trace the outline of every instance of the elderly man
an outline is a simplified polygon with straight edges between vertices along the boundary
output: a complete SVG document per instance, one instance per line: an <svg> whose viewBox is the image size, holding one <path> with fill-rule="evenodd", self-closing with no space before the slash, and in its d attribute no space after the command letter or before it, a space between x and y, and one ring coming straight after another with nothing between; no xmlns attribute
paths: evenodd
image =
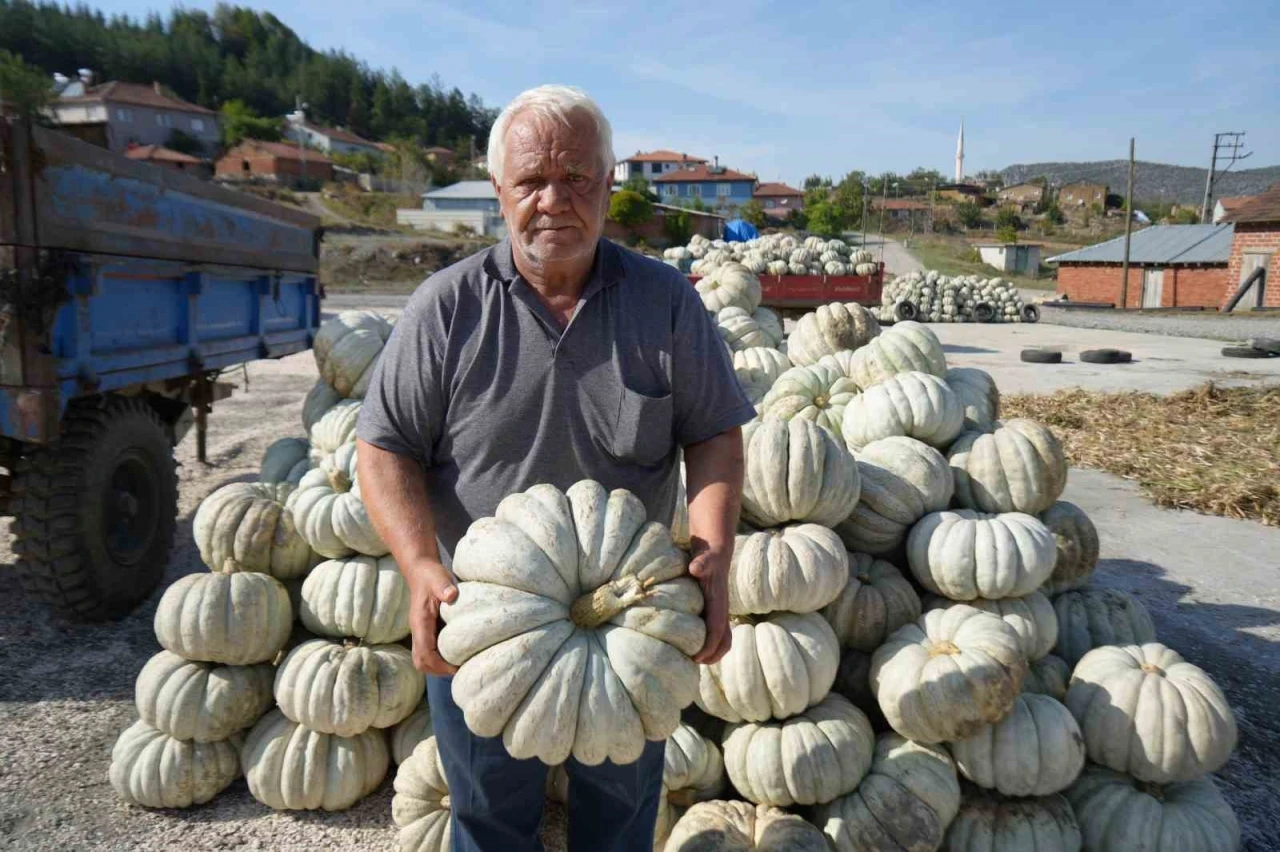
<svg viewBox="0 0 1280 852"><path fill-rule="evenodd" d="M520 852L537 849L547 767L534 760L515 760L500 740L471 735L450 695L452 667L436 650L440 603L456 598L447 556L474 520L493 514L501 498L543 482L564 489L584 478L632 491L643 501L652 520L668 522L675 506L678 449L684 448L693 554L690 570L704 589L707 639L696 660L712 664L729 649L727 577L740 503L743 469L740 427L755 414L736 382L726 351L692 286L675 270L601 239L613 168L611 127L597 105L580 90L548 85L520 94L496 119L489 142L488 167L510 238L430 277L411 297L372 379L359 422L359 474L369 516L395 556L412 592L411 625L415 665L426 673L433 726L451 791L454 849L460 852ZM665 745L654 741L635 764L588 766L569 760L569 843L574 852L651 852Z"/></svg>

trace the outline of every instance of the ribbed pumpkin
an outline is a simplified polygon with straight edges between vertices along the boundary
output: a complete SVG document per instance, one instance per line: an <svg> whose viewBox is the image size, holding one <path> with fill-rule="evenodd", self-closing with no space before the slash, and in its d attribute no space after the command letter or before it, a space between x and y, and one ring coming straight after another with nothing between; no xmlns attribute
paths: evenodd
<svg viewBox="0 0 1280 852"><path fill-rule="evenodd" d="M273 704L272 689L274 670L270 665L225 666L189 661L167 650L162 650L149 659L138 676L135 687L135 702L141 721L176 739L207 743L226 739L236 732L252 726Z"/></svg>
<svg viewBox="0 0 1280 852"><path fill-rule="evenodd" d="M723 309L716 314L716 327L721 338L734 352L756 347L767 347L775 345L770 337L757 323L752 314L741 307L735 305Z"/></svg>
<svg viewBox="0 0 1280 852"><path fill-rule="evenodd" d="M822 357L843 350L855 351L866 345L881 333L879 324L869 311L858 303L832 303L824 305L800 318L788 339L788 353L794 364L802 365L816 364Z"/></svg>
<svg viewBox="0 0 1280 852"><path fill-rule="evenodd" d="M784 807L828 802L853 790L870 768L876 739L866 716L844 697L833 693L821 702L786 720L760 723L751 722L729 726L724 741L724 757L727 774L734 786L748 801Z"/></svg>
<svg viewBox="0 0 1280 852"><path fill-rule="evenodd" d="M460 667L451 690L473 734L502 737L507 750L516 758L536 757L553 766L572 754L582 763L595 766L607 758L621 764L637 760L647 740L665 739L679 723L681 709L691 703L698 689L698 666L690 659L703 645L702 596L697 583L686 575L685 555L674 546L666 526L647 522L644 504L628 491L609 492L597 482L581 481L563 493L549 485L539 485L500 501L495 517L476 520L456 548L452 568L459 582L456 602L441 607L445 624L438 641L443 658Z"/></svg>
<svg viewBox="0 0 1280 852"><path fill-rule="evenodd" d="M407 760L418 744L432 735L432 724L429 706L424 698L409 716L394 726L391 730L390 738L391 758L397 765Z"/></svg>
<svg viewBox="0 0 1280 852"><path fill-rule="evenodd" d="M831 527L848 517L856 507L860 491L860 480L855 461L839 440L812 422L803 419L781 420L771 418L746 424L743 428L743 441L746 463L742 501L743 518L758 527L773 527L792 521L806 521Z"/></svg>
<svg viewBox="0 0 1280 852"><path fill-rule="evenodd" d="M726 656L713 665L700 667L700 689L695 703L707 713L730 722L764 721L792 716L821 701L832 688L840 657L840 647L834 631L820 614L780 612L760 619L735 616L732 620L733 645Z"/></svg>
<svg viewBox="0 0 1280 852"><path fill-rule="evenodd" d="M1238 742L1235 715L1220 688L1202 669L1184 660L1178 653L1156 642L1141 645L1103 646L1088 652L1074 668L1065 703L1081 725L1090 761L1132 775L1139 780L1163 784L1190 781L1221 768Z"/></svg>
<svg viewBox="0 0 1280 852"><path fill-rule="evenodd" d="M1007 799L984 792L972 786L966 786L960 808L942 847L945 852L1081 852L1082 835L1073 809L1064 797L1056 794L1037 798Z"/></svg>
<svg viewBox="0 0 1280 852"><path fill-rule="evenodd" d="M370 644L384 644L398 641L409 635L409 590L393 557L357 556L323 562L309 574L302 587L299 617L308 629L320 636L359 638Z"/></svg>
<svg viewBox="0 0 1280 852"><path fill-rule="evenodd" d="M342 644L325 639L316 639L301 644L290 652L276 672L274 694L280 709L288 717L314 731L350 737L369 729L390 727L410 715L422 697L426 682L414 668L410 651L399 644L360 646Z"/></svg>
<svg viewBox="0 0 1280 852"><path fill-rule="evenodd" d="M907 544L907 554L912 573L927 590L956 601L966 601L981 597L993 599L1024 596L1037 589L1052 571L1056 553L1054 541L1047 528L1032 516L1019 513L988 515L965 509L933 513L926 516L912 528Z"/></svg>
<svg viewBox="0 0 1280 852"><path fill-rule="evenodd" d="M398 842L401 852L452 852L451 813L449 789L435 737L429 736L414 748L410 756L402 761L394 780L394 795L392 801L392 816L398 831Z"/></svg>
<svg viewBox="0 0 1280 852"><path fill-rule="evenodd" d="M779 808L738 801L717 800L694 804L674 826L663 852L829 852L826 841L821 831L800 817Z"/></svg>
<svg viewBox="0 0 1280 852"><path fill-rule="evenodd" d="M304 576L318 560L312 549L298 531L285 504L294 487L288 483L269 484L237 482L220 487L202 501L193 520L193 535L202 560L213 571L238 571L261 572L283 580Z"/></svg>
<svg viewBox="0 0 1280 852"><path fill-rule="evenodd" d="M858 398L859 390L853 382L831 368L821 364L794 367L781 374L775 381L761 403L762 416L787 420L798 418L811 421L832 433L837 439L841 439L842 423L847 407Z"/></svg>
<svg viewBox="0 0 1280 852"><path fill-rule="evenodd" d="M908 372L924 372L942 378L947 370L944 352L938 338L925 325L915 322L900 322L887 329L856 352L851 364L852 379L865 390L897 374Z"/></svg>
<svg viewBox="0 0 1280 852"><path fill-rule="evenodd" d="M260 466L259 481L270 484L285 482L295 485L310 467L309 444L305 439L295 438L282 438L269 445L262 458Z"/></svg>
<svg viewBox="0 0 1280 852"><path fill-rule="evenodd" d="M261 573L197 573L182 577L166 589L157 608L154 621L155 634L162 647L186 659L232 665L246 665L271 661L289 639L293 618L288 592L278 580Z"/></svg>
<svg viewBox="0 0 1280 852"><path fill-rule="evenodd" d="M668 739L665 746L662 794L659 800L654 849L661 851L673 827L692 805L698 802L712 800L722 793L726 785L722 755L717 745L686 724L680 724Z"/></svg>
<svg viewBox="0 0 1280 852"><path fill-rule="evenodd" d="M976 368L958 367L948 369L944 377L948 385L959 399L964 409L964 431L975 431L982 432L991 431L999 419L1000 405L1000 394L993 378L986 371Z"/></svg>
<svg viewBox="0 0 1280 852"><path fill-rule="evenodd" d="M804 613L817 611L838 597L848 578L848 558L838 536L828 528L815 524L797 524L736 536L729 577L729 611L735 615L763 614L782 610Z"/></svg>
<svg viewBox="0 0 1280 852"><path fill-rule="evenodd" d="M1240 824L1211 777L1161 786L1148 784L1102 767L1090 765L1065 795L1077 816L1086 850L1093 852L1236 852L1240 849Z"/></svg>
<svg viewBox="0 0 1280 852"><path fill-rule="evenodd" d="M785 336L783 322L777 313L768 307L758 307L751 315L759 328L765 335L768 341L765 345L776 348L783 342Z"/></svg>
<svg viewBox="0 0 1280 852"><path fill-rule="evenodd" d="M788 356L777 349L761 347L754 347L735 352L733 356L734 369L739 383L748 394L756 400L762 400L778 377L793 366Z"/></svg>
<svg viewBox="0 0 1280 852"><path fill-rule="evenodd" d="M353 311L341 312L336 318L322 324L312 344L317 367L322 378L344 397L364 397L373 368L393 328L389 320L373 311Z"/></svg>
<svg viewBox="0 0 1280 852"><path fill-rule="evenodd" d="M995 790L1006 796L1045 796L1062 791L1075 781L1085 763L1085 744L1079 727L1068 709L1056 699L1043 695L1025 693L1016 697L1009 713L1000 721L986 725L967 738L950 742L949 746L959 771L969 780L981 787Z"/></svg>
<svg viewBox="0 0 1280 852"><path fill-rule="evenodd" d="M181 740L164 733L139 720L121 733L113 748L108 777L113 789L126 803L154 808L183 808L208 802L240 776L238 733L229 739L207 742Z"/></svg>
<svg viewBox="0 0 1280 852"><path fill-rule="evenodd" d="M1052 654L1048 654L1040 659L1030 662L1027 676L1023 683L1023 692L1047 695L1059 701L1064 701L1072 670L1063 659Z"/></svg>
<svg viewBox="0 0 1280 852"><path fill-rule="evenodd" d="M912 525L927 514L948 508L953 492L953 479L945 458L938 450L912 438L897 436L876 440L858 450L855 456L861 483L860 499L852 514L834 527L849 550L878 555L892 553L903 543Z"/></svg>
<svg viewBox="0 0 1280 852"><path fill-rule="evenodd" d="M955 478L955 500L960 506L986 512L1020 512L1036 514L1050 508L1064 490L1067 479L1067 466L1062 447L1049 429L1031 420L1014 419L997 423L993 432L967 432L960 435L948 451L948 460Z"/></svg>
<svg viewBox="0 0 1280 852"><path fill-rule="evenodd" d="M878 738L871 770L853 792L815 809L814 822L823 828L834 852L931 852L938 849L960 805L961 792L954 764L944 748L912 742L894 733L885 733Z"/></svg>
<svg viewBox="0 0 1280 852"><path fill-rule="evenodd" d="M728 307L739 307L749 314L753 312L759 307L762 295L761 285L757 276L739 263L728 261L719 265L695 284L695 288L699 294L706 309L715 314Z"/></svg>
<svg viewBox="0 0 1280 852"><path fill-rule="evenodd" d="M1086 588L1058 594L1053 601L1059 627L1058 641L1053 652L1074 667L1084 655L1098 646L1140 644L1156 641L1154 622L1143 604L1129 594L1119 590L1103 588Z"/></svg>
<svg viewBox="0 0 1280 852"><path fill-rule="evenodd" d="M305 431L309 434L312 428L321 418L324 414L344 399L335 389L321 378L317 380L304 399L302 413L302 422Z"/></svg>
<svg viewBox="0 0 1280 852"><path fill-rule="evenodd" d="M1100 543L1096 528L1086 513L1073 503L1059 500L1038 516L1054 535L1057 548L1057 555L1053 572L1042 588L1046 594L1056 594L1085 586L1095 570L1100 554Z"/></svg>
<svg viewBox="0 0 1280 852"><path fill-rule="evenodd" d="M249 790L253 797L268 807L279 810L323 809L327 811L344 810L375 790L385 777L389 764L385 735L380 730L371 729L350 738L314 731L290 720L277 709L264 716L245 738L242 755L242 763Z"/></svg>
<svg viewBox="0 0 1280 852"><path fill-rule="evenodd" d="M286 503L299 533L316 553L331 559L357 554L381 557L389 552L369 519L361 494L357 474L357 445L354 441L343 445L324 459L304 476Z"/></svg>
<svg viewBox="0 0 1280 852"><path fill-rule="evenodd" d="M842 434L848 447L856 452L874 441L894 436L905 436L944 449L960 434L964 417L964 411L959 399L941 378L927 373L905 372L889 377L850 400L845 409Z"/></svg>
<svg viewBox="0 0 1280 852"><path fill-rule="evenodd" d="M1058 634L1057 616L1050 600L1038 590L1025 596L993 600L982 598L968 600L963 603L998 616L1016 631L1021 641L1023 653L1031 663L1049 654L1056 643ZM925 601L925 608L929 610L959 605L949 600L930 594Z"/></svg>
<svg viewBox="0 0 1280 852"><path fill-rule="evenodd" d="M914 623L901 627L873 654L872 685L883 713L895 731L917 742L934 743L965 738L988 723L998 721L1008 713L1028 668L1017 634L999 618L966 605L926 612Z"/></svg>
<svg viewBox="0 0 1280 852"><path fill-rule="evenodd" d="M310 456L313 464L317 464L344 445L355 440L355 432L362 404L360 400L351 399L341 401L323 413L309 431Z"/></svg>
<svg viewBox="0 0 1280 852"><path fill-rule="evenodd" d="M849 553L849 578L839 596L822 611L822 615L831 625L842 646L866 652L874 651L898 628L916 620L922 613L920 598L913 587L892 564L863 553Z"/></svg>

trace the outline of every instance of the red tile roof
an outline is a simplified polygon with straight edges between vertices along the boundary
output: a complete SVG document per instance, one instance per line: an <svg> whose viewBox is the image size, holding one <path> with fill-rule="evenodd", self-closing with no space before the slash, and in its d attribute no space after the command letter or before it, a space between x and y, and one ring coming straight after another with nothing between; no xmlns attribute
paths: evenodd
<svg viewBox="0 0 1280 852"><path fill-rule="evenodd" d="M145 161L162 161L196 165L202 161L198 158L158 145L144 145L130 148L124 154L131 159Z"/></svg>
<svg viewBox="0 0 1280 852"><path fill-rule="evenodd" d="M872 205L876 210L883 206L886 210L929 210L930 204L926 201L922 201L914 199L901 199L892 198L888 199L872 199Z"/></svg>
<svg viewBox="0 0 1280 852"><path fill-rule="evenodd" d="M1261 194L1250 199L1225 217L1225 221L1240 223L1280 223L1280 183L1277 183Z"/></svg>
<svg viewBox="0 0 1280 852"><path fill-rule="evenodd" d="M252 139L246 139L226 153L226 157L242 156L238 152L244 148L251 148L279 159L296 160L303 160L304 153L298 145L289 143L258 140ZM309 163L332 164L331 160L320 151L306 149L305 158Z"/></svg>
<svg viewBox="0 0 1280 852"><path fill-rule="evenodd" d="M1216 199L1216 203L1221 204L1226 213L1230 213L1235 211L1242 205L1253 200L1256 196L1235 196L1233 197L1223 197Z"/></svg>
<svg viewBox="0 0 1280 852"><path fill-rule="evenodd" d="M210 115L216 115L214 111L206 108L166 94L160 88L160 84L145 85L115 81L110 81L87 89L84 95L60 98L54 105L67 104L108 102Z"/></svg>
<svg viewBox="0 0 1280 852"><path fill-rule="evenodd" d="M711 182L734 181L756 181L754 176L723 167L713 172L711 167L707 166L704 162L691 168L679 168L653 178L654 183L677 182Z"/></svg>
<svg viewBox="0 0 1280 852"><path fill-rule="evenodd" d="M759 184L753 192L753 196L758 197L770 197L803 196L803 191L779 182L767 182Z"/></svg>
<svg viewBox="0 0 1280 852"><path fill-rule="evenodd" d="M674 162L697 163L707 163L706 159L668 150L657 150L649 152L637 152L632 156L627 158L622 162Z"/></svg>

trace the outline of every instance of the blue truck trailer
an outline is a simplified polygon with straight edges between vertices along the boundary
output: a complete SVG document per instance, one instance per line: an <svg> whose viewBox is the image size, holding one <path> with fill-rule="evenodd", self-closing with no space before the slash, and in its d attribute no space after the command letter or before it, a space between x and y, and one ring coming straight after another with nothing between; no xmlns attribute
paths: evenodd
<svg viewBox="0 0 1280 852"><path fill-rule="evenodd" d="M118 618L148 596L163 576L176 530L177 480L173 448L194 425L202 462L208 412L231 388L217 380L221 372L254 359L281 357L310 348L320 317L318 266L320 223L314 216L113 153L25 121L0 117L0 469L0 513L11 515L18 574L24 589L73 615L89 619Z"/></svg>

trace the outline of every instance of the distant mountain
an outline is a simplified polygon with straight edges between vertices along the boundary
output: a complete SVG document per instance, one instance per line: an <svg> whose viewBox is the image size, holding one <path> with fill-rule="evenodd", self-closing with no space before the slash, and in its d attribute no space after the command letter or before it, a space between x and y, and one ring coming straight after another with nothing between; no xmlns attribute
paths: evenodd
<svg viewBox="0 0 1280 852"><path fill-rule="evenodd" d="M1060 185L1077 181L1085 181L1106 184L1112 193L1123 195L1127 181L1128 163L1126 159L1094 162L1055 162L1011 165L1000 172L1007 187L1043 175L1053 184ZM1139 161L1135 165L1135 199L1139 201L1159 201L1198 204L1202 199L1208 169ZM1258 194L1280 180L1280 165L1268 167L1228 171L1215 182L1214 197Z"/></svg>

